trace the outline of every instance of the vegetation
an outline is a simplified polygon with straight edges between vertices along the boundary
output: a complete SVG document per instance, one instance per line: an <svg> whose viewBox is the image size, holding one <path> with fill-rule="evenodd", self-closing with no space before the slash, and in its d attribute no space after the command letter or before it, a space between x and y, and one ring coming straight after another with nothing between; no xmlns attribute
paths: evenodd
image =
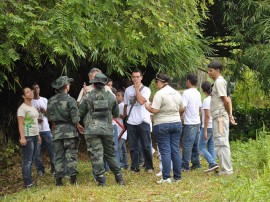
<svg viewBox="0 0 270 202"><path fill-rule="evenodd" d="M136 174L127 171L123 171L127 185L123 187L116 185L113 174L110 172L106 175L108 178L108 183L106 188L97 187L91 174L91 167L85 154L80 153L79 172L79 184L76 186L70 186L66 178L64 187L55 187L54 180L50 175L48 171L44 178L34 178L37 184L36 188L25 190L19 190L22 188L21 177L16 176L21 174L18 165L7 170L3 175L10 176L1 187L11 186L18 192L12 194L2 195L2 201L267 201L270 195L269 191L270 185L270 138L269 133L265 131L260 131L257 136L257 140L250 140L244 143L237 141L231 143L232 157L234 169L234 174L230 176L216 176L212 173L208 174L204 174L202 170L183 173L183 180L177 184L164 184L160 185L155 182L159 179L155 175L143 172ZM156 170L158 167L158 158L155 156L154 160ZM203 158L202 162L204 170L207 166ZM1 193L8 193L8 189ZM47 162L47 169L50 163Z"/></svg>

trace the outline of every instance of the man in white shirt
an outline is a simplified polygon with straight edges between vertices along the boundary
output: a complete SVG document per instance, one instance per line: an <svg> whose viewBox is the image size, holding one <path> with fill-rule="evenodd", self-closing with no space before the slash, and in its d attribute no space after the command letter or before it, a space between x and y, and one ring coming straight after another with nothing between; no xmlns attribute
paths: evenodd
<svg viewBox="0 0 270 202"><path fill-rule="evenodd" d="M182 141L183 148L182 149L182 171L188 171L191 169L201 168L199 156L199 148L198 148L200 133L200 116L199 112L202 105L201 96L199 92L196 87L198 80L197 76L194 74L188 74L186 77L186 85L188 89L184 91L182 96L184 108L183 115L184 113L184 131ZM189 165L191 159L192 165L193 166L189 167Z"/></svg>
<svg viewBox="0 0 270 202"><path fill-rule="evenodd" d="M124 115L129 115L127 123L127 131L128 139L130 144L131 166L131 171L136 172L140 172L139 165L139 141L141 141L142 145L143 152L145 160L145 170L149 172L153 172L152 148L151 144L150 123L151 123L150 114L146 109L145 104L149 100L151 93L150 89L141 83L143 76L140 70L137 69L132 72L132 79L133 85L129 87L125 90L124 99ZM132 109L130 115L129 112L134 101L136 101Z"/></svg>
<svg viewBox="0 0 270 202"><path fill-rule="evenodd" d="M44 147L50 159L51 169L51 174L54 174L55 170L55 156L52 148L53 146L53 139L52 135L48 121L46 114L48 100L44 97L40 97L40 89L39 84L35 83L31 86L34 94L34 98L32 100L32 105L38 110L39 114L38 123L39 129L39 133L42 140L42 141L41 145L38 145L37 152L35 160L35 164L37 169L37 172L39 176L43 176L45 172L45 170L42 159L42 147Z"/></svg>

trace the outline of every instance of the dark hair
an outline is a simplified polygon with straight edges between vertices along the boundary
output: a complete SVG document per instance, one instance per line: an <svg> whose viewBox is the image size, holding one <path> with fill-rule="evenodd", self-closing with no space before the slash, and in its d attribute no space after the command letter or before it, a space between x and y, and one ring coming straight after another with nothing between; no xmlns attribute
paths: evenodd
<svg viewBox="0 0 270 202"><path fill-rule="evenodd" d="M171 80L169 76L167 74L163 73L160 73L156 75L155 79L160 81L164 83L169 83Z"/></svg>
<svg viewBox="0 0 270 202"><path fill-rule="evenodd" d="M112 87L111 89L114 94L116 95L117 91L116 88Z"/></svg>
<svg viewBox="0 0 270 202"><path fill-rule="evenodd" d="M217 60L213 60L213 62L212 60L208 66L208 68L219 69L221 73L223 66L221 62Z"/></svg>
<svg viewBox="0 0 270 202"><path fill-rule="evenodd" d="M36 81L34 82L33 82L31 87L33 88L33 86L38 85L39 87L39 85Z"/></svg>
<svg viewBox="0 0 270 202"><path fill-rule="evenodd" d="M55 93L61 93L65 91L66 87L68 84L67 84L63 86L58 89L55 89Z"/></svg>
<svg viewBox="0 0 270 202"><path fill-rule="evenodd" d="M195 86L196 86L198 82L198 78L197 75L196 75L192 73L188 74L187 73L186 80L189 80L192 85Z"/></svg>
<svg viewBox="0 0 270 202"><path fill-rule="evenodd" d="M108 78L107 81L106 85L107 84L110 82L112 82L114 81L110 78Z"/></svg>
<svg viewBox="0 0 270 202"><path fill-rule="evenodd" d="M201 86L201 87L204 93L205 91L207 94L211 94L212 90L212 86L210 82L208 81L204 81Z"/></svg>
<svg viewBox="0 0 270 202"><path fill-rule="evenodd" d="M141 76L143 76L142 72L140 71L142 70L140 70L136 68L136 69L133 70L132 73L136 73L139 72Z"/></svg>
<svg viewBox="0 0 270 202"><path fill-rule="evenodd" d="M121 94L124 98L124 91L120 89L118 89L116 93L121 93Z"/></svg>
<svg viewBox="0 0 270 202"><path fill-rule="evenodd" d="M98 82L99 83L94 83L95 89L100 90L104 89L105 84Z"/></svg>
<svg viewBox="0 0 270 202"><path fill-rule="evenodd" d="M25 95L25 89L27 88L32 89L28 87L24 87L23 89L22 87L21 94L21 95Z"/></svg>

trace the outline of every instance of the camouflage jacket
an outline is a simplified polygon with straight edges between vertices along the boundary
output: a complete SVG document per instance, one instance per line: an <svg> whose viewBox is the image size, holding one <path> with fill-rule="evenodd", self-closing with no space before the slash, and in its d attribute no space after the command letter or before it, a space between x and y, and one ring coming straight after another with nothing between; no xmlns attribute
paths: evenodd
<svg viewBox="0 0 270 202"><path fill-rule="evenodd" d="M112 117L113 118L115 118L119 116L119 108L115 97L110 92L106 92L104 89L100 90L95 89L90 92L86 94L82 102L79 107L80 117L83 118L86 116L88 116L84 124L85 124L85 135L113 135Z"/></svg>
<svg viewBox="0 0 270 202"><path fill-rule="evenodd" d="M70 96L69 94L65 93L59 93L49 99L47 109L47 116L49 121L52 121L55 126L54 130L52 131L54 139L63 139L68 138L77 137L78 135L75 125L76 124L78 123L80 119L78 115L79 115L77 104L75 99Z"/></svg>

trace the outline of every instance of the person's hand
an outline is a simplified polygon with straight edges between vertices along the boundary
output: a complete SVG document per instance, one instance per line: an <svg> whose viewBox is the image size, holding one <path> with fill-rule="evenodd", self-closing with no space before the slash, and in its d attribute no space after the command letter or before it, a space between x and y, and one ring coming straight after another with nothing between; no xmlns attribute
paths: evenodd
<svg viewBox="0 0 270 202"><path fill-rule="evenodd" d="M204 139L207 140L208 140L208 136L207 132L204 132Z"/></svg>
<svg viewBox="0 0 270 202"><path fill-rule="evenodd" d="M235 120L233 116L230 116L229 118L231 125L235 126L236 125L238 124L236 123Z"/></svg>
<svg viewBox="0 0 270 202"><path fill-rule="evenodd" d="M78 122L76 126L79 132L79 133L84 134L85 130L83 126L81 126Z"/></svg>
<svg viewBox="0 0 270 202"><path fill-rule="evenodd" d="M139 90L141 85L141 83L137 81L138 82L134 82L134 86L135 90Z"/></svg>
<svg viewBox="0 0 270 202"><path fill-rule="evenodd" d="M46 111L42 106L40 109L39 107L39 111L44 114Z"/></svg>
<svg viewBox="0 0 270 202"><path fill-rule="evenodd" d="M43 119L42 118L38 118L38 123L42 123L43 121Z"/></svg>
<svg viewBox="0 0 270 202"><path fill-rule="evenodd" d="M38 144L42 145L40 144L42 144L42 140L39 134L38 136Z"/></svg>
<svg viewBox="0 0 270 202"><path fill-rule="evenodd" d="M24 137L20 139L20 143L22 146L26 146L27 142L28 141L24 138L26 137Z"/></svg>

